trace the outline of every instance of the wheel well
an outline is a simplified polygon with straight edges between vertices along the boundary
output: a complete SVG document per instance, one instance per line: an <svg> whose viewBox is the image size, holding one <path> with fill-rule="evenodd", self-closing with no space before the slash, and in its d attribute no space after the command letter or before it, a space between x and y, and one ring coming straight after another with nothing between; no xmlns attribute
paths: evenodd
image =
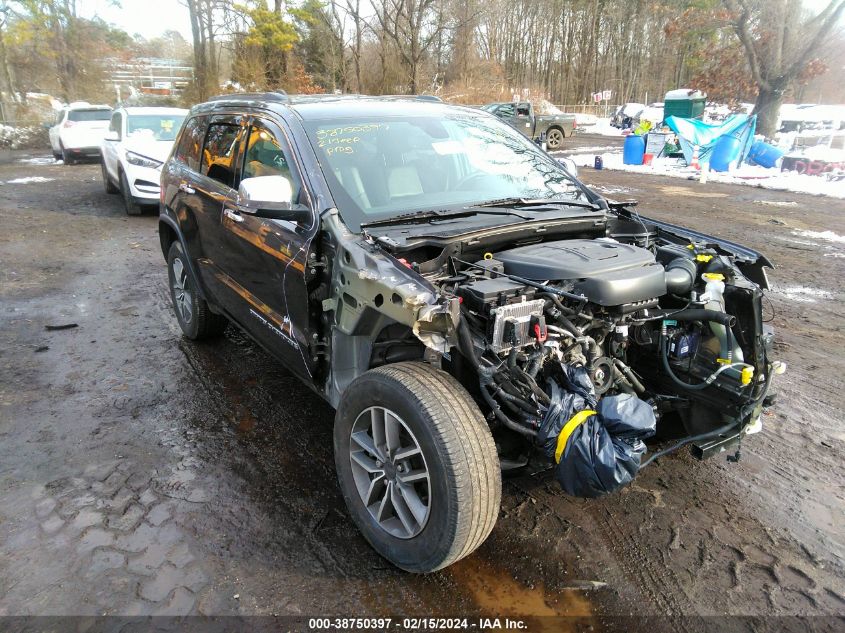
<svg viewBox="0 0 845 633"><path fill-rule="evenodd" d="M393 323L384 327L373 342L370 356L369 369L388 364L405 361L422 359L424 352L424 347L421 342L413 333L410 327L399 323Z"/></svg>
<svg viewBox="0 0 845 633"><path fill-rule="evenodd" d="M557 125L550 125L547 131L556 130L560 131L563 137L566 138L566 133L565 131L561 126Z"/></svg>
<svg viewBox="0 0 845 633"><path fill-rule="evenodd" d="M177 241L178 237L175 230L171 226L164 222L159 222L159 233L160 243L164 257L167 258L170 247L173 242Z"/></svg>

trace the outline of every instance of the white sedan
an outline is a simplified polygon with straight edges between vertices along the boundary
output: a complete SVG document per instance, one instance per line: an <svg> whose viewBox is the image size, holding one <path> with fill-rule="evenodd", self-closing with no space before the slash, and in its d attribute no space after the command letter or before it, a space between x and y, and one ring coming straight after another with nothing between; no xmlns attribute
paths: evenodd
<svg viewBox="0 0 845 633"><path fill-rule="evenodd" d="M140 215L143 206L157 205L159 201L159 183L161 166L169 155L175 138L188 111L184 109L159 107L121 107L114 110L106 137L102 143L102 177L106 193L121 193L126 211L129 215Z"/></svg>

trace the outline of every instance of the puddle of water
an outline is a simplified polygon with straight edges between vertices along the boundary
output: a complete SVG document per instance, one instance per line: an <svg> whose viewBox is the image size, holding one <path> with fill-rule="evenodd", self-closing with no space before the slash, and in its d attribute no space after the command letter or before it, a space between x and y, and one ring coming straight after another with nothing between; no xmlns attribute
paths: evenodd
<svg viewBox="0 0 845 633"><path fill-rule="evenodd" d="M454 579L470 593L483 614L489 614L489 617L535 617L539 618L531 630L544 631L558 631L567 630L566 624L557 619L548 621L543 617L588 617L592 615L592 606L580 590L566 589L554 593L546 592L542 584L529 588L515 580L504 570L497 569L477 556L460 561L448 568ZM577 623L573 622L570 630L574 630Z"/></svg>

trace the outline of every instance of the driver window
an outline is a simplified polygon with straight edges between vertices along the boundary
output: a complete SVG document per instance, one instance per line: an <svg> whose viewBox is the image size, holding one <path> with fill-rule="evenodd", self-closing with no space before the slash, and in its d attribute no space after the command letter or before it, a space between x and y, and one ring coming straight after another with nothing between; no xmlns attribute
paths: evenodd
<svg viewBox="0 0 845 633"><path fill-rule="evenodd" d="M519 104L517 107L517 116L523 116L528 117L529 115L529 105L524 103L523 104Z"/></svg>
<svg viewBox="0 0 845 633"><path fill-rule="evenodd" d="M292 197L291 204L298 202L301 183L289 160L290 154L285 140L260 123L254 123L251 128L244 158L243 179L265 176L281 176L287 179L291 184Z"/></svg>

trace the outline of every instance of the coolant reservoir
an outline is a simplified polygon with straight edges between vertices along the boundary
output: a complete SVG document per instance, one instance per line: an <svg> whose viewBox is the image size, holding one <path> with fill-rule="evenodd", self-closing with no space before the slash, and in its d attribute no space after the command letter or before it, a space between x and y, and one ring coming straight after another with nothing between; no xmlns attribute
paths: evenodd
<svg viewBox="0 0 845 633"><path fill-rule="evenodd" d="M717 273L705 273L701 275L705 283L705 290L700 298L704 303L704 308L725 313L724 289L725 291L724 275ZM725 325L714 322L709 323L711 329L720 342L720 359L736 363L744 360L742 351L738 344L734 343L731 350L728 345L728 337Z"/></svg>

